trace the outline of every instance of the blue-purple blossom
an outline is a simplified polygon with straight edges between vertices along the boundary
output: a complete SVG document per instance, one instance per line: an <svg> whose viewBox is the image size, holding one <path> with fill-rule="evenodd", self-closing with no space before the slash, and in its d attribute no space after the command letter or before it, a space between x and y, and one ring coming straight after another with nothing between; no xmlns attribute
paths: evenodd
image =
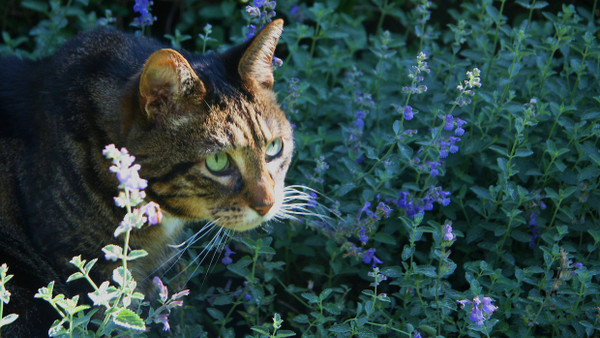
<svg viewBox="0 0 600 338"><path fill-rule="evenodd" d="M251 18L256 17L260 17L261 14L259 8L252 6L246 6L246 11L247 13Z"/></svg>
<svg viewBox="0 0 600 338"><path fill-rule="evenodd" d="M358 219L360 219L362 214L365 213L369 217L373 217L374 215L374 213L369 209L371 205L372 204L368 201L365 201L364 205L363 206L360 210L359 212Z"/></svg>
<svg viewBox="0 0 600 338"><path fill-rule="evenodd" d="M273 61L272 59L273 66L275 69L282 66L283 64L283 60L275 56L273 56Z"/></svg>
<svg viewBox="0 0 600 338"><path fill-rule="evenodd" d="M427 164L429 167L430 171L430 175L431 177L435 177L439 175L439 171L438 167L441 163L440 162L436 162L428 161Z"/></svg>
<svg viewBox="0 0 600 338"><path fill-rule="evenodd" d="M142 213L146 215L148 221L151 225L155 225L161 222L163 217L160 207L157 203L156 203L152 201L142 207L141 209Z"/></svg>
<svg viewBox="0 0 600 338"><path fill-rule="evenodd" d="M221 260L222 264L227 265L231 264L234 261L229 257L233 254L237 254L231 250L230 250L228 246L226 246L225 249L224 258Z"/></svg>
<svg viewBox="0 0 600 338"><path fill-rule="evenodd" d="M309 194L309 198L307 201L307 206L310 208L316 208L318 204L317 203L317 195L314 191L310 191Z"/></svg>
<svg viewBox="0 0 600 338"><path fill-rule="evenodd" d="M466 304L471 304L472 306L471 312L468 318L478 326L483 326L485 320L489 318L498 308L492 304L493 300L489 297L484 297L480 300L478 296L475 296L472 301L467 299L457 301L461 306L461 308L464 308Z"/></svg>
<svg viewBox="0 0 600 338"><path fill-rule="evenodd" d="M373 268L374 267L378 264L384 263L380 259L375 256L376 249L375 248L371 248L364 252L363 253L363 263L367 264L371 264Z"/></svg>
<svg viewBox="0 0 600 338"><path fill-rule="evenodd" d="M360 241L363 245L367 243L369 239L369 238L366 234L366 230L363 226L359 231L359 239Z"/></svg>
<svg viewBox="0 0 600 338"><path fill-rule="evenodd" d="M247 27L248 30L245 35L247 39L251 39L255 35L256 31L256 26L253 24L249 24Z"/></svg>
<svg viewBox="0 0 600 338"><path fill-rule="evenodd" d="M456 127L455 131L455 135L460 137L464 135L465 131L462 127L463 125L467 124L467 122L459 118L455 118Z"/></svg>
<svg viewBox="0 0 600 338"><path fill-rule="evenodd" d="M403 115L405 120L411 120L414 118L413 109L410 105L408 105L404 107Z"/></svg>
<svg viewBox="0 0 600 338"><path fill-rule="evenodd" d="M383 202L380 202L377 206L376 210L376 214L381 216L385 218L388 218L390 214L393 210L387 205Z"/></svg>
<svg viewBox="0 0 600 338"><path fill-rule="evenodd" d="M145 0L135 0L133 8L134 12L140 14L140 17L135 17L133 25L137 27L143 28L143 27L152 25L153 22L156 21L156 17L152 16L151 11L151 6L153 5L153 1Z"/></svg>
<svg viewBox="0 0 600 338"><path fill-rule="evenodd" d="M183 306L183 301L179 299L190 294L189 289L184 290L174 294L168 299L168 288L164 284L159 277L154 277L153 282L159 289L159 298L161 303L164 304L159 308L167 311L167 313L162 313L154 318L154 323L159 323L163 324L163 331L170 331L170 326L168 321L168 317L170 312L173 308Z"/></svg>
<svg viewBox="0 0 600 338"><path fill-rule="evenodd" d="M448 114L444 116L445 122L444 126L444 130L450 131L454 129L454 117L451 115L453 114Z"/></svg>
<svg viewBox="0 0 600 338"><path fill-rule="evenodd" d="M443 228L444 234L443 239L447 241L453 241L456 239L456 235L453 233L453 229L451 225L451 222L449 222L444 225L443 224Z"/></svg>

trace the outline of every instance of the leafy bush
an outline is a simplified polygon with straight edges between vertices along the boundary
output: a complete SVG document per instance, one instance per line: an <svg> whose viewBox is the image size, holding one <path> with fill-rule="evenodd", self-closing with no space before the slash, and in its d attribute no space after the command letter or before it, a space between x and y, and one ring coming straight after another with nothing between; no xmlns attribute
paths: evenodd
<svg viewBox="0 0 600 338"><path fill-rule="evenodd" d="M192 0L171 11L181 13L171 25L156 14L168 4L156 2L150 27L138 23L138 29L155 36L166 35L173 45L201 51L241 42L272 16L274 8L287 24L277 54L284 64L275 70L277 93L295 128L296 152L287 182L316 188L310 209L296 221L270 224L265 231L238 234L228 245L223 262L200 265L194 263L202 247L188 248L190 299L170 318L173 334L189 336L286 336L294 333L306 336L433 336L438 335L591 336L600 334L599 246L600 166L599 139L600 75L599 22L597 3L576 6L538 1L478 1L437 5L424 0L402 2L334 0L291 4L255 0L251 3L225 1L215 6ZM24 1L25 8L39 12L44 19L31 29L10 21L11 34L5 33L1 51L37 57L98 18L95 12L110 14L99 23L110 24L114 12L117 26L124 28L134 17L118 5L105 12L100 1L77 1L66 6L54 1Z"/></svg>

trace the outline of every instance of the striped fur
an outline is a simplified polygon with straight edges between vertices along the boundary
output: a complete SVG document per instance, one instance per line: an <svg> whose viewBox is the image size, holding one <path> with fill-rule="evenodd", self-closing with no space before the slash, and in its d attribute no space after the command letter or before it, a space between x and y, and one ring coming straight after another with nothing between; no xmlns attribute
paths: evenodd
<svg viewBox="0 0 600 338"><path fill-rule="evenodd" d="M272 91L272 71L270 61L282 28L282 20L277 20L268 26L251 41L220 54L193 55L184 51L169 50L155 41L106 29L89 32L72 39L54 55L44 60L30 61L6 58L0 60L0 153L0 186L6 191L0 211L0 263L6 260L15 276L13 287L18 291L13 297L29 297L52 279L64 280L74 269L66 262L79 253L86 259L99 257L102 247L110 243L123 243L111 235L124 213L113 204L112 197L117 195L117 181L108 170L109 163L101 154L102 147L111 143L127 148L141 166L140 176L149 180L148 197L160 204L166 215L164 224L133 232L131 247L148 249L150 257L133 263L134 276L141 282L164 264L171 244L175 244L184 224L189 221L212 221L224 229L242 231L254 228L274 217L281 218L285 199L284 180L293 152L292 130ZM39 316L51 319L40 302L10 303L7 311L20 313L23 317L7 328L20 335L40 333L47 329L30 319ZM216 173L207 168L206 157L224 151L231 162L226 171ZM100 258L95 280L108 280L114 266ZM283 144L282 153L272 157L265 155L268 145L279 138ZM66 293L80 292L82 285L74 285L75 289L58 289Z"/></svg>

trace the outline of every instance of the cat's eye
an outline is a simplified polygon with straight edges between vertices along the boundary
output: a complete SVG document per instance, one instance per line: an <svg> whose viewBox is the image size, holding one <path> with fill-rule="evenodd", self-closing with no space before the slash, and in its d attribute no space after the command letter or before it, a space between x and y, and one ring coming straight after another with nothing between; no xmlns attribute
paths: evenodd
<svg viewBox="0 0 600 338"><path fill-rule="evenodd" d="M265 153L268 161L269 160L276 158L281 152L283 147L283 143L281 138L279 138L272 141L267 145Z"/></svg>
<svg viewBox="0 0 600 338"><path fill-rule="evenodd" d="M228 155L224 152L217 153L208 155L205 160L207 168L212 172L217 174L222 172L229 167L229 159Z"/></svg>

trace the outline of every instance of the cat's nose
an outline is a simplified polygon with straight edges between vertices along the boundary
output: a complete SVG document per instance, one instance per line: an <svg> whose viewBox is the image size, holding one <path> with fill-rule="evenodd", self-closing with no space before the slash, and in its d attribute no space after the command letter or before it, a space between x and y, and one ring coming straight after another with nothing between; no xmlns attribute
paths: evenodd
<svg viewBox="0 0 600 338"><path fill-rule="evenodd" d="M263 178L256 185L249 187L247 197L248 205L254 210L261 216L265 216L271 209L275 203L273 192L274 181Z"/></svg>
<svg viewBox="0 0 600 338"><path fill-rule="evenodd" d="M266 203L258 205L252 205L251 208L255 210L259 215L263 216L267 214L270 210L274 204L274 203L270 201Z"/></svg>

